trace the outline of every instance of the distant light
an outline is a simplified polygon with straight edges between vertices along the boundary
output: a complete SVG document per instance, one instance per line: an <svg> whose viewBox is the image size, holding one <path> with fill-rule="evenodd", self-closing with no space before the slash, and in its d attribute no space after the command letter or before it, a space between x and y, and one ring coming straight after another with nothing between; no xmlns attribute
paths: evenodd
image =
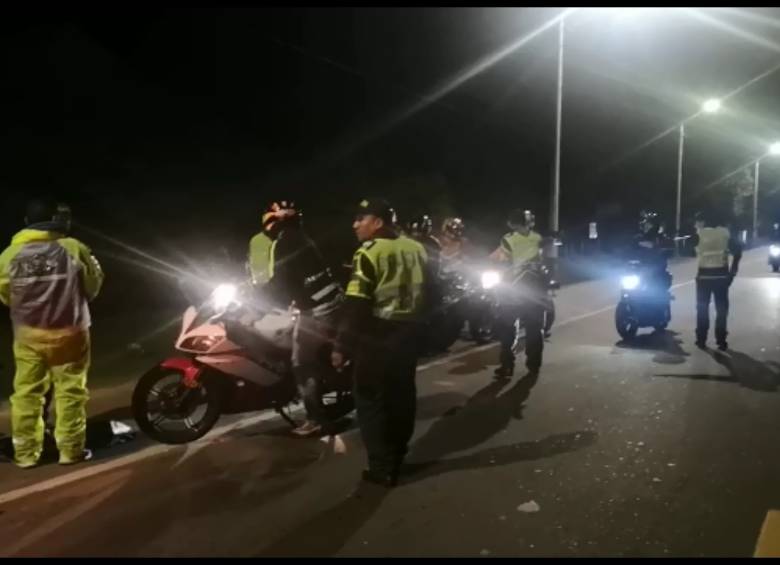
<svg viewBox="0 0 780 565"><path fill-rule="evenodd" d="M769 154L772 155L780 155L780 140L779 142L775 142L770 145L769 148Z"/></svg>
<svg viewBox="0 0 780 565"><path fill-rule="evenodd" d="M714 98L705 101L702 106L702 110L707 113L715 113L721 108L721 104L720 100Z"/></svg>

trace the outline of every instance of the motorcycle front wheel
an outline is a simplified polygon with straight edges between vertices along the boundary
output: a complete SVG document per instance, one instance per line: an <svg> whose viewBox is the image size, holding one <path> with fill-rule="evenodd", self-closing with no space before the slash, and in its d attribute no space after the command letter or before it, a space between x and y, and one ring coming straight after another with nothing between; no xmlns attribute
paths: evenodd
<svg viewBox="0 0 780 565"><path fill-rule="evenodd" d="M221 415L224 398L219 381L211 375L205 373L195 387L185 385L183 374L177 370L157 366L142 376L135 387L132 398L132 411L139 428L152 439L167 444L185 444L200 439L212 429Z"/></svg>
<svg viewBox="0 0 780 565"><path fill-rule="evenodd" d="M629 340L635 338L638 332L639 327L638 322L633 316L630 308L627 303L621 302L618 306L615 313L615 319L616 329L618 333L623 340Z"/></svg>

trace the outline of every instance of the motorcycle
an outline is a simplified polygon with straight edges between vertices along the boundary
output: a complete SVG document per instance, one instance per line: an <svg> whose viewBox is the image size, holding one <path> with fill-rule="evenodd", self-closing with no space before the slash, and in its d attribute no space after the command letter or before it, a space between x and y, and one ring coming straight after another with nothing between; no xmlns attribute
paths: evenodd
<svg viewBox="0 0 780 565"><path fill-rule="evenodd" d="M467 314L467 303L471 290L471 285L461 273L456 271L451 271L440 274L441 298L441 303L432 317L428 325L426 349L428 353L434 353L445 351L455 343L460 336Z"/></svg>
<svg viewBox="0 0 780 565"><path fill-rule="evenodd" d="M629 340L635 338L640 328L652 327L657 331L662 331L666 329L671 319L671 302L674 298L662 283L659 276L643 267L642 263L638 261L630 261L628 265L628 271L621 279L621 298L617 306L615 314L615 324L618 333L623 340Z"/></svg>
<svg viewBox="0 0 780 565"><path fill-rule="evenodd" d="M768 264L769 264L773 272L776 273L780 271L780 244L772 244L769 248Z"/></svg>
<svg viewBox="0 0 780 565"><path fill-rule="evenodd" d="M273 409L291 425L297 425L288 413L290 405L300 400L291 365L292 334L299 314L295 309L283 310L263 306L256 300L255 289L250 285L220 284L199 307L189 306L183 316L181 330L175 348L186 355L163 360L142 376L136 385L132 397L132 411L139 428L151 438L163 443L180 444L194 441L202 437L212 429L223 414ZM353 410L351 367L347 365L342 371L333 370L328 362L330 351L322 351L323 401L327 415L334 420L346 415Z"/></svg>
<svg viewBox="0 0 780 565"><path fill-rule="evenodd" d="M550 337L556 314L555 302L554 300L556 291L560 289L560 285L552 276L548 267L541 263L534 263L528 266L525 270L533 275L534 283L539 286L537 294L541 295L544 306L544 323L543 327L545 338ZM494 270L486 270L481 273L481 286L485 296L484 300L490 303L490 312L491 335L493 335L499 308L499 300L496 293L503 283L504 277L500 271ZM515 335L519 335L520 323L519 319L516 323L517 331ZM515 350L518 346L519 339L515 340Z"/></svg>

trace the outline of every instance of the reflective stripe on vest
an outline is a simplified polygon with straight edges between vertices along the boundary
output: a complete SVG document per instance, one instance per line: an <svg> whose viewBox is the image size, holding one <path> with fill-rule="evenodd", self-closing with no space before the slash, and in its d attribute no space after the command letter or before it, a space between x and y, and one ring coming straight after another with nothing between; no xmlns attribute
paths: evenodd
<svg viewBox="0 0 780 565"><path fill-rule="evenodd" d="M699 242L696 248L699 268L706 269L714 269L728 267L729 242L730 236L729 230L723 227L711 228L706 227L699 230Z"/></svg>

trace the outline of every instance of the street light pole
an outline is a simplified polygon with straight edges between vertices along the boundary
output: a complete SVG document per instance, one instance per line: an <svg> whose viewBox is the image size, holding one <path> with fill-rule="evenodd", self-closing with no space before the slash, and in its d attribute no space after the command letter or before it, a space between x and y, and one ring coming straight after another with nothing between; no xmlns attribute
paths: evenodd
<svg viewBox="0 0 780 565"><path fill-rule="evenodd" d="M752 234L753 244L754 246L758 236L758 197L759 185L760 159L757 159L755 163L754 176L753 206L753 227Z"/></svg>
<svg viewBox="0 0 780 565"><path fill-rule="evenodd" d="M559 223L560 205L560 173L561 151L562 123L563 68L565 19L562 17L559 23L558 46L557 100L556 105L556 136L553 191L551 213L551 230L556 238L560 227ZM557 246L553 245L552 256L557 258Z"/></svg>
<svg viewBox="0 0 780 565"><path fill-rule="evenodd" d="M682 189L682 175L683 169L684 147L685 131L684 122L679 125L678 157L677 178L676 204L675 227L675 234L677 245L677 251L679 255L679 240L681 228L681 211Z"/></svg>

